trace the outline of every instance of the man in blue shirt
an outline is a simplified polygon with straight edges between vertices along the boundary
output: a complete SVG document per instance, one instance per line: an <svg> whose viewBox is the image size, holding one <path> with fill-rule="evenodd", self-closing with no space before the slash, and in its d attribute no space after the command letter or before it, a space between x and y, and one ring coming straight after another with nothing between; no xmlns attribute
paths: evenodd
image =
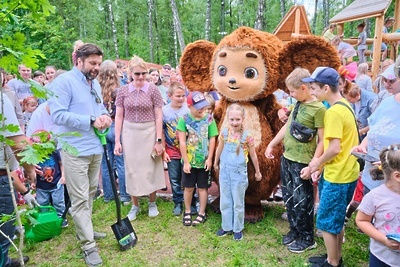
<svg viewBox="0 0 400 267"><path fill-rule="evenodd" d="M108 128L111 124L111 119L103 104L100 85L95 79L98 75L103 53L99 47L93 44L85 44L76 51L77 64L73 69L59 76L50 84L49 89L53 91L56 96L48 100L52 122L59 126L58 133L79 132L82 136L66 136L61 139L78 149L78 155L73 155L63 149L61 152L65 173L66 182L71 201L71 207L70 211L75 223L78 240L79 238L87 266L98 266L102 264L96 245L95 238L105 237L105 234L94 232L92 222L92 214L93 198L97 190L99 174L102 156L102 145L94 132L94 128L101 130Z"/></svg>

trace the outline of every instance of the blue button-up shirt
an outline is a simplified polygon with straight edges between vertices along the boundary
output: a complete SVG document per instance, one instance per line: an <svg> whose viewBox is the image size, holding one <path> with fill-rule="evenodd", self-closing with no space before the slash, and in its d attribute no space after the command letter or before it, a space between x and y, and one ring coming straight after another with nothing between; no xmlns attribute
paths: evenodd
<svg viewBox="0 0 400 267"><path fill-rule="evenodd" d="M90 118L93 116L98 117L103 114L108 114L103 104L100 85L97 80L92 80L92 87L96 92L102 103L96 103L96 97L91 94L91 86L81 71L75 67L70 71L66 72L58 77L49 85L49 89L53 91L55 96L48 100L52 122L60 126L57 133L78 132L83 136L71 136L61 137L62 140L67 142L78 150L80 156L86 156L96 154L102 154L103 150L99 139L95 134ZM62 146L59 141L59 148Z"/></svg>

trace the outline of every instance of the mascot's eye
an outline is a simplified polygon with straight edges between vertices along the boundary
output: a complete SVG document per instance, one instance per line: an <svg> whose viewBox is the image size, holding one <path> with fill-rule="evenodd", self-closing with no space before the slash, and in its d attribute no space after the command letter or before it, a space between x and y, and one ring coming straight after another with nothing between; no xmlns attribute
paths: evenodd
<svg viewBox="0 0 400 267"><path fill-rule="evenodd" d="M227 72L227 68L224 66L222 65L218 67L218 74L221 76L226 76Z"/></svg>
<svg viewBox="0 0 400 267"><path fill-rule="evenodd" d="M252 67L248 67L250 68L246 68L244 72L245 73L245 77L249 79L256 79L258 77L258 73L257 69L256 69Z"/></svg>

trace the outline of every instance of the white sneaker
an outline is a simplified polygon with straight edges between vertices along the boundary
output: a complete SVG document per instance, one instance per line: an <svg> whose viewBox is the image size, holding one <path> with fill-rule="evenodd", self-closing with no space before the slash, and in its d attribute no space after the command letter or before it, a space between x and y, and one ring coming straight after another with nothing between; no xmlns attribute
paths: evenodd
<svg viewBox="0 0 400 267"><path fill-rule="evenodd" d="M138 206L132 205L132 207L129 213L128 212L128 216L127 216L130 221L132 221L136 219L138 212L139 214L140 208Z"/></svg>
<svg viewBox="0 0 400 267"><path fill-rule="evenodd" d="M156 202L149 202L149 207L148 216L151 217L156 217L159 213L159 212L155 203Z"/></svg>

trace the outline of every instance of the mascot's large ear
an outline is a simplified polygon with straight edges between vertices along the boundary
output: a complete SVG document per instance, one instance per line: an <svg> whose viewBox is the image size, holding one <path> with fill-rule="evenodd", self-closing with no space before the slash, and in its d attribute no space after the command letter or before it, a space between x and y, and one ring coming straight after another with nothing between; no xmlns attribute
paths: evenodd
<svg viewBox="0 0 400 267"><path fill-rule="evenodd" d="M214 51L216 47L216 44L205 40L199 40L186 46L181 58L180 62L180 66L183 83L187 86L189 90L194 91L206 92L211 90L213 88L211 80L210 67L212 60L212 56Z"/></svg>
<svg viewBox="0 0 400 267"><path fill-rule="evenodd" d="M321 37L310 35L303 35L305 36L300 36L286 44L280 52L279 57L279 72L281 76L278 80L278 88L288 91L285 85L285 78L297 67L301 67L307 69L312 73L317 67L322 66L331 67L337 70L341 65L337 50L328 42Z"/></svg>

